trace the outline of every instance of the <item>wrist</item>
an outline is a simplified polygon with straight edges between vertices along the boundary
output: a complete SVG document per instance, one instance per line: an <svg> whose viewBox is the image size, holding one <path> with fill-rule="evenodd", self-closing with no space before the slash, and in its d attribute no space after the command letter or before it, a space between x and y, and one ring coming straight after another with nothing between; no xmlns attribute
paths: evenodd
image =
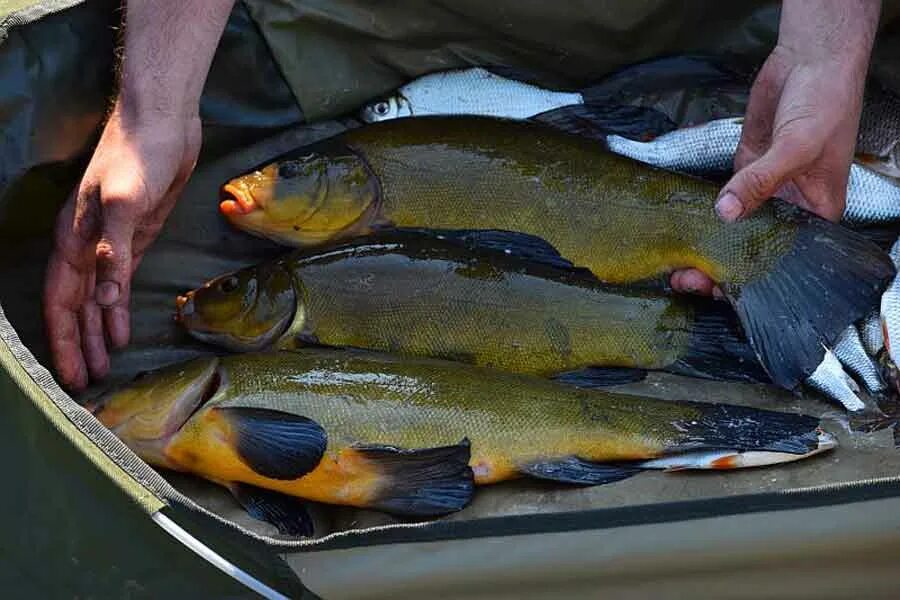
<svg viewBox="0 0 900 600"><path fill-rule="evenodd" d="M881 9L881 0L784 0L780 23L777 49L795 63L839 63L867 67L877 28Z"/></svg>
<svg viewBox="0 0 900 600"><path fill-rule="evenodd" d="M160 94L137 85L128 85L123 81L110 113L109 120L117 120L122 127L134 129L146 126L153 127L182 127L194 119L199 118L199 98L192 95L179 96L167 93Z"/></svg>

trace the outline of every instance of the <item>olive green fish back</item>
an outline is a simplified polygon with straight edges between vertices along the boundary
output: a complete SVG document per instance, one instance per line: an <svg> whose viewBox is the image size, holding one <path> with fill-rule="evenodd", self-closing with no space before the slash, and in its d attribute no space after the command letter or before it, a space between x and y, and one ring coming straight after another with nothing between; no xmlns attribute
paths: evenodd
<svg viewBox="0 0 900 600"><path fill-rule="evenodd" d="M725 228L712 210L719 189L715 185L683 175L663 171L602 150L596 141L569 135L536 124L486 119L419 118L390 121L346 133L343 139L363 156L382 186L383 216L399 226L420 226L425 223L434 228L501 229L542 236L574 263L589 268L605 282L626 283L648 278L678 267L699 266L720 280L741 284L764 273L792 245L795 225L776 222L772 210L763 210L754 218Z"/></svg>
<svg viewBox="0 0 900 600"><path fill-rule="evenodd" d="M449 362L420 359L401 359L390 356L312 349L280 353L229 356L222 359L228 382L225 392L211 401L219 406L275 409L315 420L328 432L330 449L356 443L393 445L405 448L426 448L453 445L468 437L477 452L524 456L540 452L551 455L565 449L564 456L581 442L603 446L612 454L616 447L651 447L659 451L677 444L683 435L676 424L699 419L702 413L693 406L560 385L543 379L500 372Z"/></svg>
<svg viewBox="0 0 900 600"><path fill-rule="evenodd" d="M344 252L325 252L315 257L299 257L287 262L296 274L307 331L322 344L393 351L411 355L447 358L515 372L548 375L589 366L612 365L621 367L666 368L686 353L694 317L689 303L664 296L606 287L556 270L483 253L474 254L426 236L417 241L351 246Z"/></svg>

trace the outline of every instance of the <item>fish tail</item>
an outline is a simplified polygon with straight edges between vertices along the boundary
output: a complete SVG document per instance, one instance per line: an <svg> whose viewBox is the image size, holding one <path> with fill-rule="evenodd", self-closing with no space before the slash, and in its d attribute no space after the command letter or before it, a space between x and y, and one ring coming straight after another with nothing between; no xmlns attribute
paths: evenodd
<svg viewBox="0 0 900 600"><path fill-rule="evenodd" d="M703 403L693 403L700 415L675 424L682 433L681 438L665 451L666 455L701 450L729 449L738 452L768 452L804 455L820 449L822 439L819 419L807 415L758 409L734 405Z"/></svg>
<svg viewBox="0 0 900 600"><path fill-rule="evenodd" d="M823 361L824 347L831 347L847 327L870 312L876 305L882 292L895 275L895 269L886 253L858 234L798 209L792 210L783 205L781 210L799 225L792 246L765 275L743 284L722 282L720 286L736 310L751 345L774 383L792 391L809 377Z"/></svg>
<svg viewBox="0 0 900 600"><path fill-rule="evenodd" d="M738 381L753 383L771 383L771 379L757 357L742 329L736 314L726 303L711 300L698 300L695 304L694 318L688 347L682 356L665 370L687 376L719 380Z"/></svg>
<svg viewBox="0 0 900 600"><path fill-rule="evenodd" d="M771 465L795 461L834 448L837 444L835 437L820 428L818 419L806 415L763 410L731 405L691 403L698 410L689 418L672 424L680 433L680 438L667 447L660 450L656 457L632 461L598 462L577 456L551 457L518 465L519 473L529 477L581 485L599 485L621 481L648 469L679 470L733 469Z"/></svg>

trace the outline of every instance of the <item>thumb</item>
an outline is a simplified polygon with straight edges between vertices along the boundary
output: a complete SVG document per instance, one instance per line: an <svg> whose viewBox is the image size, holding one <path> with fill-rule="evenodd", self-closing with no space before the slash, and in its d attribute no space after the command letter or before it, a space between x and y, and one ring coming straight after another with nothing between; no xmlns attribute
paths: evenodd
<svg viewBox="0 0 900 600"><path fill-rule="evenodd" d="M135 229L135 218L127 201L106 200L104 204L102 229L100 239L96 247L96 277L95 300L101 307L110 307L120 302L122 298L127 296L132 273L132 247Z"/></svg>
<svg viewBox="0 0 900 600"><path fill-rule="evenodd" d="M725 222L732 222L749 215L772 197L785 183L798 174L814 160L808 144L799 144L790 137L776 137L768 150L760 157L737 172L723 188L716 205L716 211Z"/></svg>

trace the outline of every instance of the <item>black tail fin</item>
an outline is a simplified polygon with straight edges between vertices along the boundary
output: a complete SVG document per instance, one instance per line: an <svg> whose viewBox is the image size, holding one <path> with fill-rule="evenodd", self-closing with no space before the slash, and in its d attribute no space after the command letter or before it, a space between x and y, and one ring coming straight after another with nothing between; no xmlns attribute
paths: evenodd
<svg viewBox="0 0 900 600"><path fill-rule="evenodd" d="M676 423L676 427L684 432L684 438L675 446L666 450L670 452L681 452L705 449L731 449L739 451L765 451L798 454L805 454L819 448L822 434L819 419L808 415L765 410L733 405L705 403L691 403L701 412L700 417Z"/></svg>
<svg viewBox="0 0 900 600"><path fill-rule="evenodd" d="M697 299L694 303L694 321L688 348L685 354L673 364L665 369L670 372L688 376L719 380L740 381L754 383L771 383L771 379L757 357L747 338L733 309L725 303L707 299Z"/></svg>
<svg viewBox="0 0 900 600"><path fill-rule="evenodd" d="M830 346L847 327L870 312L879 301L882 292L895 275L895 269L888 255L862 236L794 207L779 203L780 215L799 224L792 246L765 275L742 285L720 283L735 308L750 342L774 383L788 389L794 389L811 375L824 358L824 346Z"/></svg>

